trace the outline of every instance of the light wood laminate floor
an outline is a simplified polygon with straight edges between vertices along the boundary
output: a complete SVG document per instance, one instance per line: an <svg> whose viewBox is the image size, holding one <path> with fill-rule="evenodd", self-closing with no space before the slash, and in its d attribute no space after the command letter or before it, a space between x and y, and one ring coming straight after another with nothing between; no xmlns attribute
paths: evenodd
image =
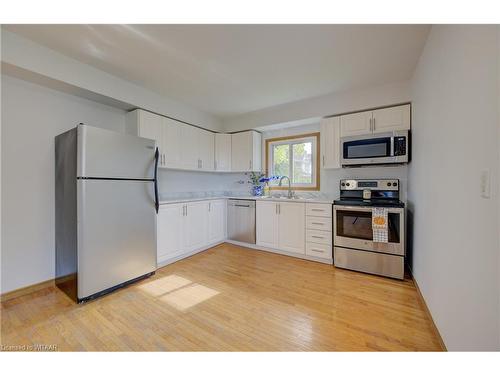
<svg viewBox="0 0 500 375"><path fill-rule="evenodd" d="M86 304L76 305L55 287L49 287L2 303L2 344L4 350L16 348L14 345L55 344L60 351L266 351L431 351L441 349L412 280L398 281L335 268L329 265L223 244L158 270L153 277Z"/></svg>

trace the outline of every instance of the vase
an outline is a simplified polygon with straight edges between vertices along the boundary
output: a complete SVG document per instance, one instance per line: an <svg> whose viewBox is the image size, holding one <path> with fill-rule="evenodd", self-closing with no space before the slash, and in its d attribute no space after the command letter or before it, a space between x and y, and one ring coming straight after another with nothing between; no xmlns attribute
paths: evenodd
<svg viewBox="0 0 500 375"><path fill-rule="evenodd" d="M252 186L252 195L255 196L262 196L263 192L263 186L261 185L256 185Z"/></svg>

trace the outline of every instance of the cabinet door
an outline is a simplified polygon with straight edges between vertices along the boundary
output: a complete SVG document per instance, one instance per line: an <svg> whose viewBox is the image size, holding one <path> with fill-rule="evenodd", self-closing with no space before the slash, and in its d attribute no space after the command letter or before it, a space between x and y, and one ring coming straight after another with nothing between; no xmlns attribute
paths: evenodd
<svg viewBox="0 0 500 375"><path fill-rule="evenodd" d="M231 134L221 134L217 133L215 136L215 171L231 171Z"/></svg>
<svg viewBox="0 0 500 375"><path fill-rule="evenodd" d="M167 205L161 205L159 211L157 219L157 259L158 263L173 258L182 254L183 250L182 236L183 230L183 204L171 204Z"/></svg>
<svg viewBox="0 0 500 375"><path fill-rule="evenodd" d="M278 202L278 248L282 250L296 253L305 254L305 204L300 203Z"/></svg>
<svg viewBox="0 0 500 375"><path fill-rule="evenodd" d="M385 108L373 111L373 132L376 133L388 132L400 130L410 130L410 104L406 105L400 106L395 107Z"/></svg>
<svg viewBox="0 0 500 375"><path fill-rule="evenodd" d="M226 215L226 200L218 200L214 201L208 201L208 243L210 244L222 241L225 237Z"/></svg>
<svg viewBox="0 0 500 375"><path fill-rule="evenodd" d="M137 135L140 137L151 139L156 141L156 144L160 152L160 156L163 151L164 147L163 142L163 117L143 110L139 110L138 117L138 131ZM159 165L163 167L164 166L161 162L161 159Z"/></svg>
<svg viewBox="0 0 500 375"><path fill-rule="evenodd" d="M252 154L252 141L250 132L244 132L232 134L231 158L232 168L233 171L244 172L250 171Z"/></svg>
<svg viewBox="0 0 500 375"><path fill-rule="evenodd" d="M320 136L321 140L321 166L325 169L336 169L341 168L340 161L340 117L335 117L327 118L321 120L321 132Z"/></svg>
<svg viewBox="0 0 500 375"><path fill-rule="evenodd" d="M200 202L195 202L186 204L186 211L183 241L185 246L185 251L192 251L207 245L208 241L208 201L202 201Z"/></svg>
<svg viewBox="0 0 500 375"><path fill-rule="evenodd" d="M182 149L182 127L186 126L174 120L164 118L163 125L163 149L162 154L164 166L171 168L181 168L182 166L181 159Z"/></svg>
<svg viewBox="0 0 500 375"><path fill-rule="evenodd" d="M214 133L201 129L197 129L198 135L198 151L200 162L200 169L206 171L214 171L214 156L215 152L214 147Z"/></svg>
<svg viewBox="0 0 500 375"><path fill-rule="evenodd" d="M266 202L256 201L256 245L272 248L277 248L278 243L277 238L278 221L277 208L277 203L273 202Z"/></svg>
<svg viewBox="0 0 500 375"><path fill-rule="evenodd" d="M181 160L180 164L182 169L198 170L200 167L198 147L198 131L199 129L192 126L187 125L183 125L181 128Z"/></svg>
<svg viewBox="0 0 500 375"><path fill-rule="evenodd" d="M262 168L261 164L262 154L262 138L261 134L255 131L250 131L251 141L251 146L252 152L250 164L250 171L260 172Z"/></svg>
<svg viewBox="0 0 500 375"><path fill-rule="evenodd" d="M371 110L366 112L363 112L340 116L341 128L341 137L349 136L371 134L371 122L372 114Z"/></svg>

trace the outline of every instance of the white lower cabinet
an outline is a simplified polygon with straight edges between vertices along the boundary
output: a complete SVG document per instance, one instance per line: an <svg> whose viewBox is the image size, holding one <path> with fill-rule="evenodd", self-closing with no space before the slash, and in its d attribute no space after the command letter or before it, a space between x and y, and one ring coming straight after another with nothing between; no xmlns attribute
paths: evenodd
<svg viewBox="0 0 500 375"><path fill-rule="evenodd" d="M159 211L157 221L157 263L166 263L170 260L176 260L213 244L221 242L225 239L225 200L214 200L210 201L199 201L195 202L161 205Z"/></svg>
<svg viewBox="0 0 500 375"><path fill-rule="evenodd" d="M199 201L186 204L184 234L184 240L186 251L192 251L198 248L200 248L208 244L208 202L204 201Z"/></svg>
<svg viewBox="0 0 500 375"><path fill-rule="evenodd" d="M257 245L300 254L305 254L305 203L277 202L263 202L257 201L256 206L256 229Z"/></svg>
<svg viewBox="0 0 500 375"><path fill-rule="evenodd" d="M332 204L324 204L306 203L306 255L317 258L333 260L332 245L333 240L332 221Z"/></svg>
<svg viewBox="0 0 500 375"><path fill-rule="evenodd" d="M266 202L256 201L256 245L272 248L278 248L278 238L277 234L278 226L278 203L274 202Z"/></svg>
<svg viewBox="0 0 500 375"><path fill-rule="evenodd" d="M169 259L178 257L184 252L183 239L184 217L184 204L170 204L166 205L161 205L158 213L157 222L157 262L159 263Z"/></svg>
<svg viewBox="0 0 500 375"><path fill-rule="evenodd" d="M215 200L208 202L208 241L210 244L220 242L224 240L226 236L226 200Z"/></svg>

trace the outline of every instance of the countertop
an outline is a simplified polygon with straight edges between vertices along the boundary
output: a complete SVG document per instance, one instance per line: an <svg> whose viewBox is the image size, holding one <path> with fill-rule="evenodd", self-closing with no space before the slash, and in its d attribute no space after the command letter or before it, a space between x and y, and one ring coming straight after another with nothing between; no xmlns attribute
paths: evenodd
<svg viewBox="0 0 500 375"><path fill-rule="evenodd" d="M324 198L312 198L306 197L297 199L293 199L269 197L241 196L212 196L208 197L185 198L173 199L160 200L160 205L169 204L202 201L208 200L227 199L254 200L255 201L277 201L282 202L305 203L312 203L329 204L333 204L334 198L330 199Z"/></svg>

